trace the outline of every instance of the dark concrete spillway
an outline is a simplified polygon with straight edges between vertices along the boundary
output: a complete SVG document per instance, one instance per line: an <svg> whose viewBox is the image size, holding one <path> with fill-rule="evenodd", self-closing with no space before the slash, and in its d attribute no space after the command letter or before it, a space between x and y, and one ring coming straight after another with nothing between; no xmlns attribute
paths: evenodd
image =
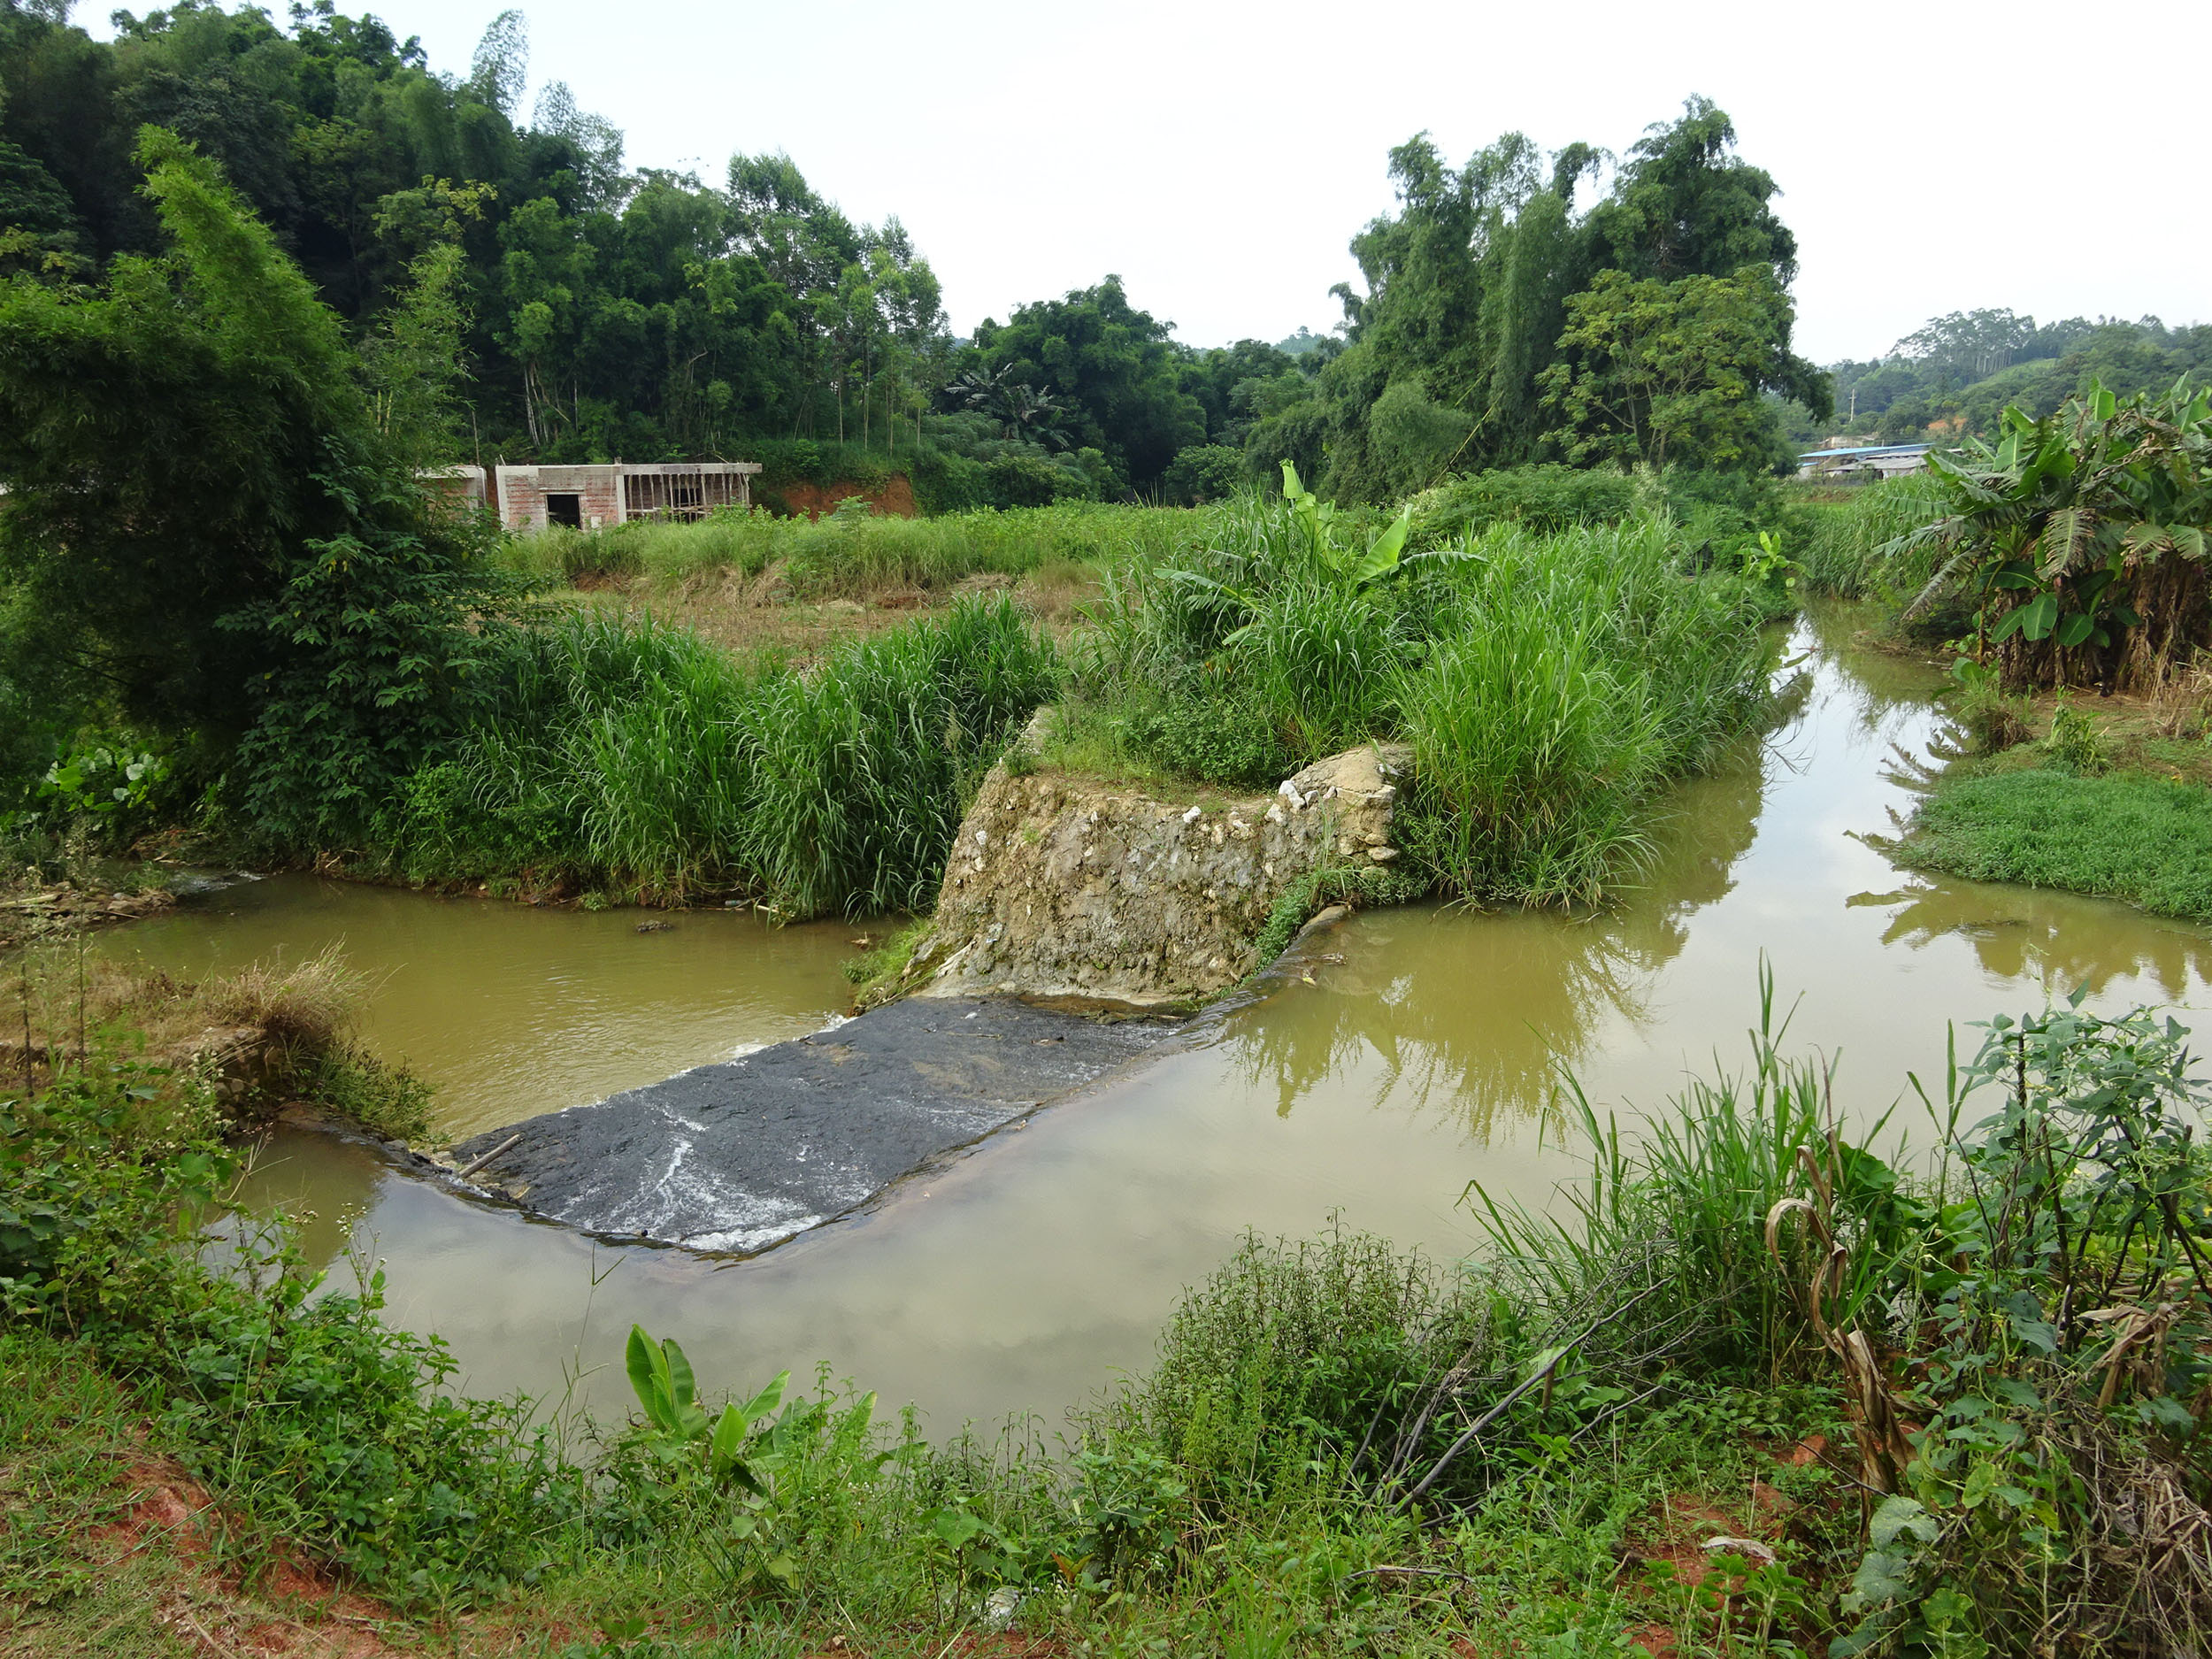
<svg viewBox="0 0 2212 1659"><path fill-rule="evenodd" d="M957 998L902 1001L810 1035L617 1094L602 1102L543 1115L478 1136L455 1149L461 1168L492 1152L471 1179L537 1213L590 1232L719 1252L757 1251L864 1204L900 1178L1171 1041L1181 1027L1160 1019L1107 1023L1005 999Z"/></svg>

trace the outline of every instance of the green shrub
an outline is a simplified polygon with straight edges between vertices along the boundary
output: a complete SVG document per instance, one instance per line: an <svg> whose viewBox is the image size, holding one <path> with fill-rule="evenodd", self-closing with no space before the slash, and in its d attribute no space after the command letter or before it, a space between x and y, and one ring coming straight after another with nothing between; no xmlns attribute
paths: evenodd
<svg viewBox="0 0 2212 1659"><path fill-rule="evenodd" d="M1407 1256L1379 1238L1338 1230L1313 1240L1269 1242L1248 1233L1235 1256L1181 1299L1160 1338L1156 1363L1123 1404L1155 1444L1210 1497L1249 1494L1319 1454L1348 1460L1378 1416L1403 1409L1421 1382L1460 1356L1479 1316L1462 1301L1455 1275L1417 1256Z"/></svg>
<svg viewBox="0 0 2212 1659"><path fill-rule="evenodd" d="M144 1384L194 1473L222 1493L247 1528L296 1540L354 1572L368 1588L403 1602L460 1601L509 1586L543 1564L548 1533L575 1514L584 1492L575 1471L562 1470L525 1407L466 1401L440 1391L457 1366L440 1342L392 1331L380 1322L381 1272L368 1274L361 1294L310 1295L319 1281L282 1240L267 1246L248 1227L232 1234L242 1271L214 1278L199 1265L193 1227L227 1189L236 1164L217 1136L213 1101L205 1087L130 1058L127 1047L105 1043L81 1065L65 1068L36 1098L0 1096L0 1291L9 1314L88 1339L109 1363Z"/></svg>
<svg viewBox="0 0 2212 1659"><path fill-rule="evenodd" d="M1394 723L1394 672L1411 654L1412 637L1389 595L1340 580L1310 575L1283 583L1265 594L1253 609L1235 655L1239 671L1292 753L1310 757L1325 755L1390 731Z"/></svg>
<svg viewBox="0 0 2212 1659"><path fill-rule="evenodd" d="M1194 505L1230 498L1249 485L1250 473L1243 450L1224 444L1191 445L1179 451L1164 473L1160 488L1164 499L1177 505Z"/></svg>
<svg viewBox="0 0 2212 1659"><path fill-rule="evenodd" d="M1766 649L1758 633L1759 611L1740 577L1685 580L1674 566L1663 524L1649 520L1615 530L1590 530L1543 538L1510 531L1493 534L1462 580L1453 627L1435 641L1425 660L1401 672L1396 692L1402 731L1414 748L1415 795L1402 840L1450 889L1470 896L1518 901L1591 901L1634 872L1647 852L1647 802L1663 780L1698 767L1718 743L1747 728L1764 703Z"/></svg>
<svg viewBox="0 0 2212 1659"><path fill-rule="evenodd" d="M1410 830L1400 837L1456 892L1482 899L1594 900L1649 850L1634 808L1663 774L1665 758L1655 687L1640 665L1609 661L1601 640L1531 599L1503 612L1484 613L1467 632L1441 642L1423 665L1404 674L1398 693L1412 748L1417 793Z"/></svg>
<svg viewBox="0 0 2212 1659"><path fill-rule="evenodd" d="M1202 684L1190 691L1153 702L1133 700L1125 706L1121 722L1130 748L1179 779L1254 790L1267 790L1298 768L1298 749L1281 737L1264 704L1256 697L1228 695Z"/></svg>

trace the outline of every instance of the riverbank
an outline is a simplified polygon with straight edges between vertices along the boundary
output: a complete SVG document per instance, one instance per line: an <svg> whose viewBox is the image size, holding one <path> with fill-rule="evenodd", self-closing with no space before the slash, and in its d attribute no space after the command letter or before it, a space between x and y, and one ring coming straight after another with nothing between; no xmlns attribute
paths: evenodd
<svg viewBox="0 0 2212 1659"><path fill-rule="evenodd" d="M27 1652L204 1651L274 1623L298 1651L534 1652L580 1659L1112 1651L1455 1655L1803 1651L1844 1637L1856 1651L1970 1641L2007 1652L2039 1629L2147 1655L2212 1623L2212 1519L2195 1502L2196 1354L2212 1333L2212 1286L2186 1281L2189 1222L2160 1221L2156 1169L2120 1159L2096 1198L2062 1179L2022 1197L2016 1226L1947 1203L1949 1157L1909 1177L1830 1133L1823 1065L1778 1049L1770 987L1747 1070L1693 1081L1636 1145L1578 1108L1589 1159L1564 1227L1502 1203L1485 1206L1478 1254L1448 1267L1343 1232L1296 1244L1252 1240L1180 1302L1147 1370L1077 1415L1072 1439L1051 1448L1029 1426L932 1444L832 1374L792 1392L761 1357L729 1374L693 1369L642 1330L629 1338L627 1422L495 1404L447 1392L450 1359L383 1323L380 1279L317 1298L289 1246L233 1229L239 1273L162 1242L174 1207L220 1195L227 1161L191 1098L141 1099L90 1065L11 1110L5 1173L68 1223L59 1233L0 1234L8 1282L0 1630ZM2107 1021L2062 1011L2001 1032L1962 1074L1999 1116L1960 1133L1952 1156L2003 1187L2008 1159L2090 1158L2116 1114L2162 1147L2201 1114L2204 1088L2172 1061L2185 1038L2143 1013ZM2132 1340L2058 1294L2076 1260L2119 1238L2134 1245L2104 1292L2129 1308L2164 1285L2166 1348L2115 1370ZM2118 1094L2071 1088L2122 1053L2146 1063ZM2148 1482L2162 1494L2154 1519L2115 1531L2115 1507ZM1848 1238L1840 1278L1801 1272L1832 1238ZM2015 1348L2002 1334L2033 1305L2045 1339ZM2034 1244L2039 1217L2076 1241L2055 1259ZM2036 1056L2011 1100L2016 1032ZM1972 1244L1970 1276L1924 1265Z"/></svg>
<svg viewBox="0 0 2212 1659"><path fill-rule="evenodd" d="M1965 721L1987 753L1960 755L1932 778L1904 834L1885 845L1902 865L1980 880L2001 881L2124 900L2155 914L2199 922L2212 920L2212 748L2201 682L2172 687L2156 698L2040 697L1987 701L1970 706Z"/></svg>

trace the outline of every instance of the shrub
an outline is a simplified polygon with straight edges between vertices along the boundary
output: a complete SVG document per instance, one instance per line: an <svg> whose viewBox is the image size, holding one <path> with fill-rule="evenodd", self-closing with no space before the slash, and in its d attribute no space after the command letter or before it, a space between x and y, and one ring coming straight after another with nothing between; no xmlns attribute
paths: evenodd
<svg viewBox="0 0 2212 1659"><path fill-rule="evenodd" d="M1248 484L1249 472L1243 451L1224 444L1189 445L1178 452L1162 477L1161 494L1165 501L1179 505L1197 505L1233 496Z"/></svg>
<svg viewBox="0 0 2212 1659"><path fill-rule="evenodd" d="M1471 897L1594 900L1648 850L1633 809L1663 774L1664 754L1653 682L1637 666L1606 660L1601 640L1532 599L1506 611L1482 614L1467 632L1441 642L1422 666L1404 673L1397 693L1412 746L1417 795L1411 848L1455 890Z"/></svg>

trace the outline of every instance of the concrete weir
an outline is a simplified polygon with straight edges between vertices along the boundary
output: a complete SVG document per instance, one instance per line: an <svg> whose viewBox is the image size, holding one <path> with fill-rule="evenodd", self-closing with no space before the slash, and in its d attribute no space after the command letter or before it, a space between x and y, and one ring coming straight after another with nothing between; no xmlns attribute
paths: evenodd
<svg viewBox="0 0 2212 1659"><path fill-rule="evenodd" d="M1302 770L1269 795L1181 804L1056 772L993 767L957 835L929 936L918 943L890 1002L821 1033L477 1137L457 1148L456 1170L535 1212L588 1231L731 1254L760 1250L864 1204L900 1178L1158 1048L1188 1025L1163 1016L1222 995L1258 969L1255 941L1277 902L1302 879L1333 869L1374 870L1399 857L1388 841L1406 750L1387 746L1351 750ZM1071 1006L1150 1014L1111 1022L1065 1010ZM1023 742L1042 739L1043 712Z"/></svg>
<svg viewBox="0 0 2212 1659"><path fill-rule="evenodd" d="M593 1104L550 1113L478 1136L454 1149L457 1168L484 1160L470 1179L536 1213L588 1232L732 1254L760 1250L864 1205L902 1176L1163 1046L1182 1028L1177 1022L1141 1018L1107 1023L1004 999L937 998L902 1002L727 1063L706 1065Z"/></svg>

